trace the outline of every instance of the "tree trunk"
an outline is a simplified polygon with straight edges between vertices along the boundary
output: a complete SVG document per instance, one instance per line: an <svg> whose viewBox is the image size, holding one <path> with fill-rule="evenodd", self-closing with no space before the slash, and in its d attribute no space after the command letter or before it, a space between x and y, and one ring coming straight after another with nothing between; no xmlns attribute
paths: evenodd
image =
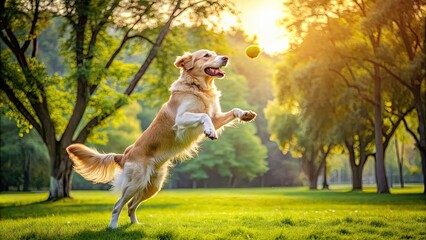
<svg viewBox="0 0 426 240"><path fill-rule="evenodd" d="M374 65L375 74L374 79L374 99L375 103L374 106L375 136L376 154L375 168L377 183L377 192L380 193L386 193L384 194L390 193L386 175L384 156L383 138L382 129L383 129L382 122L381 85L381 78L379 74L379 67L376 65Z"/></svg>
<svg viewBox="0 0 426 240"><path fill-rule="evenodd" d="M421 88L420 83L419 85L415 85L413 93L414 97L415 105L416 110L418 119L418 126L419 140L417 144L416 144L421 156L422 168L423 177L424 191L423 193L426 194L426 106L425 108L424 103L426 100L426 95L422 100L421 93Z"/></svg>
<svg viewBox="0 0 426 240"><path fill-rule="evenodd" d="M414 89L416 89L415 97L417 113L419 121L419 129L418 129L420 137L420 146L417 146L420 150L422 165L423 179L424 189L423 193L426 194L426 109L425 104L426 100L426 96L423 96L423 100L422 102L421 89L421 82L423 81L418 81L420 86ZM426 37L424 37L423 40L423 52L426 56L426 48L424 47L426 43ZM426 32L426 18L424 18L424 29ZM426 67L426 63L424 60L423 65L423 69L425 69Z"/></svg>
<svg viewBox="0 0 426 240"><path fill-rule="evenodd" d="M327 164L325 161L323 169L323 189L329 189L329 186L327 182Z"/></svg>
<svg viewBox="0 0 426 240"><path fill-rule="evenodd" d="M23 191L30 191L29 184L30 186L30 162L29 158L25 156L24 163L24 178L23 187Z"/></svg>
<svg viewBox="0 0 426 240"><path fill-rule="evenodd" d="M312 148L310 151L309 155L307 150L304 154L303 161L303 170L308 179L309 185L309 189L314 190L318 189L317 188L318 182L318 177L320 174L322 169L323 169L326 158L330 150L330 145L326 153L325 154L322 150L323 155L319 164L319 165L315 164L320 151L320 149L316 149Z"/></svg>
<svg viewBox="0 0 426 240"><path fill-rule="evenodd" d="M229 188L233 188L235 184L236 180L235 182L236 179L234 175L233 175L229 177L228 186Z"/></svg>
<svg viewBox="0 0 426 240"><path fill-rule="evenodd" d="M360 164L357 165L355 159L355 150L353 145L348 142L345 141L345 144L349 153L349 160L351 168L352 176L352 190L362 190L362 169L360 168Z"/></svg>
<svg viewBox="0 0 426 240"><path fill-rule="evenodd" d="M230 187L235 188L237 187L239 182L239 178L235 177L233 179L232 186Z"/></svg>
<svg viewBox="0 0 426 240"><path fill-rule="evenodd" d="M59 142L57 142L54 148L55 152L50 154L51 162L52 166L51 171L50 182L49 195L48 200L54 201L63 198L67 198L71 197L70 195L72 179L72 163L69 159L64 146L63 148Z"/></svg>
<svg viewBox="0 0 426 240"><path fill-rule="evenodd" d="M29 191L30 179L30 160L27 154L27 152L22 142L21 141L21 146L23 161L23 177L24 175L23 184L23 191Z"/></svg>
<svg viewBox="0 0 426 240"><path fill-rule="evenodd" d="M313 176L309 178L309 189L312 190L317 190L317 186L318 178Z"/></svg>
<svg viewBox="0 0 426 240"><path fill-rule="evenodd" d="M421 151L422 167L423 177L424 189L423 193L426 194L426 153L425 151Z"/></svg>
<svg viewBox="0 0 426 240"><path fill-rule="evenodd" d="M403 173L403 169L402 171L403 165L403 161L404 149L404 145L402 145L401 153L401 155L399 150L398 141L396 137L395 138L395 147L397 160L399 171L399 175L401 188L404 188Z"/></svg>
<svg viewBox="0 0 426 240"><path fill-rule="evenodd" d="M402 162L399 162L398 164L399 168L399 172L400 184L401 188L404 188L404 184L403 173L402 167L403 168Z"/></svg>
<svg viewBox="0 0 426 240"><path fill-rule="evenodd" d="M362 190L362 171L360 167L361 166L357 166L352 169L352 183L353 189L351 190Z"/></svg>
<svg viewBox="0 0 426 240"><path fill-rule="evenodd" d="M312 190L317 190L318 180L318 175L320 175L316 173L320 171L317 171L316 165L315 162L316 158L317 157L313 158L308 162L308 170L307 168L308 173L309 189Z"/></svg>
<svg viewBox="0 0 426 240"><path fill-rule="evenodd" d="M419 140L413 131L408 130L413 136L416 140L416 145L419 150L421 156L423 179L424 189L423 193L426 194L426 106L426 96L422 96L422 85L424 80L424 74L418 72L416 77L411 79L411 85L407 88L413 93L415 108L417 113L418 121L418 134ZM413 45L408 36L406 27L408 26L402 17L398 20L394 20L398 27L400 36L403 41L406 51L408 57L411 63L415 58L416 52L412 50ZM426 19L425 17L423 27L426 32ZM423 37L423 47L426 43L426 37ZM424 70L426 67L426 63L424 60L422 65ZM426 48L423 48L423 54L426 54Z"/></svg>
<svg viewBox="0 0 426 240"><path fill-rule="evenodd" d="M354 164L354 165L352 168L352 180L353 190L362 190L363 170L364 167L367 160L367 157L365 153L359 155L360 160L358 165Z"/></svg>

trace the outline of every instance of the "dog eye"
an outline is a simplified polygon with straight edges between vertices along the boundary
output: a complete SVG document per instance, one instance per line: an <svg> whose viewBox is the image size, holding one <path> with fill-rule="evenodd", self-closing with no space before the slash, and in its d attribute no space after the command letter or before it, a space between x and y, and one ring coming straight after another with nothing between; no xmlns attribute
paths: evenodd
<svg viewBox="0 0 426 240"><path fill-rule="evenodd" d="M211 55L207 53L208 54L206 54L202 57L210 57Z"/></svg>

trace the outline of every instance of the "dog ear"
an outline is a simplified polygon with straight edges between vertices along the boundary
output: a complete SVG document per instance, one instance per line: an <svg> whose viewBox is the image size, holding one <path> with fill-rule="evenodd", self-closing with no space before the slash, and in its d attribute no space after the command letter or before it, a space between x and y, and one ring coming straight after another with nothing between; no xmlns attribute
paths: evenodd
<svg viewBox="0 0 426 240"><path fill-rule="evenodd" d="M189 70L193 68L193 64L194 64L193 58L191 53L186 52L183 56L177 57L176 61L175 61L174 65L179 68L184 68L185 70Z"/></svg>

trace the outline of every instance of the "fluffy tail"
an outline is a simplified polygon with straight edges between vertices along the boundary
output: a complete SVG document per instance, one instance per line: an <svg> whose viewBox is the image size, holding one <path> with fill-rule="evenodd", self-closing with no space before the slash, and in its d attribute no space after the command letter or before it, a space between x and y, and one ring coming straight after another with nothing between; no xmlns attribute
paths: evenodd
<svg viewBox="0 0 426 240"><path fill-rule="evenodd" d="M122 169L123 165L122 161L123 155L111 153L107 154L102 154L81 144L73 144L68 146L66 150L68 153L71 160L72 160L75 171L77 172L87 180L97 183L106 183L111 181L114 179L116 170Z"/></svg>

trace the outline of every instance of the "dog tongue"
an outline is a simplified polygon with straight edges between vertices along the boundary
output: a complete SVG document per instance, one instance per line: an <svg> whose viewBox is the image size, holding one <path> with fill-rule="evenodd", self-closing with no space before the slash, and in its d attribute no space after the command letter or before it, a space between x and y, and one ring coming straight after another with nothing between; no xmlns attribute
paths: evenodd
<svg viewBox="0 0 426 240"><path fill-rule="evenodd" d="M225 72L218 68L210 68L213 74L214 72L215 75L219 75L219 74L223 75L224 73Z"/></svg>
<svg viewBox="0 0 426 240"><path fill-rule="evenodd" d="M218 68L208 68L204 71L208 74L212 76L225 75L225 72L222 70Z"/></svg>
<svg viewBox="0 0 426 240"><path fill-rule="evenodd" d="M226 74L225 73L223 70L219 69L217 69L217 72L222 75Z"/></svg>

